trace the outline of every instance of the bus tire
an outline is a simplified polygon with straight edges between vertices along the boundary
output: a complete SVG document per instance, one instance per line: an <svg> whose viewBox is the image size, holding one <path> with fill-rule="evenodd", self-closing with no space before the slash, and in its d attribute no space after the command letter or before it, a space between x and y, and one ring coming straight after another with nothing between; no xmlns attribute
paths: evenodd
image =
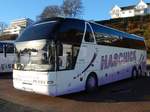
<svg viewBox="0 0 150 112"><path fill-rule="evenodd" d="M86 84L85 88L86 92L90 93L98 89L98 80L96 74L92 73L87 77Z"/></svg>
<svg viewBox="0 0 150 112"><path fill-rule="evenodd" d="M139 74L138 75L138 71L136 67L133 67L132 72L132 78L135 79L137 78Z"/></svg>

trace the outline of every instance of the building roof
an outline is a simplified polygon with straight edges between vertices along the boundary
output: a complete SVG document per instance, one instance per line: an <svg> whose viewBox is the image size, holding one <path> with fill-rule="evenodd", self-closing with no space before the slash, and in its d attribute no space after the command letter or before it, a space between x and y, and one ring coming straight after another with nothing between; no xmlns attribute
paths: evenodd
<svg viewBox="0 0 150 112"><path fill-rule="evenodd" d="M127 10L136 8L135 7L135 5L130 5L132 6L121 7L122 10Z"/></svg>
<svg viewBox="0 0 150 112"><path fill-rule="evenodd" d="M127 10L134 9L136 5L131 5L131 6L119 7L123 10ZM150 8L150 3L146 3L147 4Z"/></svg>

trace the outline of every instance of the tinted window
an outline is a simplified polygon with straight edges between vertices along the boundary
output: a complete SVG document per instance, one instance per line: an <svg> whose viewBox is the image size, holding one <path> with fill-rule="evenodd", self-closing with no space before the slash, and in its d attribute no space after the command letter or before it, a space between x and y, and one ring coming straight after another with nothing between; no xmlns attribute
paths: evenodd
<svg viewBox="0 0 150 112"><path fill-rule="evenodd" d="M119 47L128 48L137 49L141 49L145 50L146 49L145 46L144 41L134 39L127 37L131 35L122 34L124 33L120 32L122 33L116 31L112 31L114 30L104 28L98 25L92 24L92 25L94 32L97 44L101 45L105 45Z"/></svg>
<svg viewBox="0 0 150 112"><path fill-rule="evenodd" d="M58 59L57 57L58 61L58 70L67 70L65 69L69 70L74 69L77 59L79 51L80 46L83 38L84 30L85 25L83 21L78 21L72 20L74 21L66 20L65 23L64 21L60 27L57 37L57 51Z"/></svg>
<svg viewBox="0 0 150 112"><path fill-rule="evenodd" d="M0 44L0 53L3 53L3 44Z"/></svg>
<svg viewBox="0 0 150 112"><path fill-rule="evenodd" d="M56 26L57 22L52 22L48 21L50 22L46 22L35 24L25 29L23 32L16 41L18 42L23 41L35 40L42 39L50 39L54 38L54 34L52 34L53 32L54 27Z"/></svg>
<svg viewBox="0 0 150 112"><path fill-rule="evenodd" d="M87 27L86 32L84 39L85 37L85 42L94 42L94 40L93 36L92 31L89 25L87 23Z"/></svg>
<svg viewBox="0 0 150 112"><path fill-rule="evenodd" d="M145 50L146 48L144 42L145 41L136 40L128 38L123 38L122 44L123 42L123 47L136 49L140 49Z"/></svg>
<svg viewBox="0 0 150 112"><path fill-rule="evenodd" d="M121 39L117 36L104 33L95 32L95 36L97 44L104 45L106 45L115 46L117 42L118 43L120 40Z"/></svg>
<svg viewBox="0 0 150 112"><path fill-rule="evenodd" d="M70 44L58 43L57 47L57 51L58 59L57 57L58 61L58 70L70 70L75 68L75 66L78 55L80 47L79 46Z"/></svg>
<svg viewBox="0 0 150 112"><path fill-rule="evenodd" d="M57 40L64 43L68 43L80 45L82 41L84 30L84 26L85 28L84 22L72 21L65 21L65 23L64 21L60 27L60 29L58 33Z"/></svg>
<svg viewBox="0 0 150 112"><path fill-rule="evenodd" d="M14 53L14 45L12 44L6 44L6 53Z"/></svg>

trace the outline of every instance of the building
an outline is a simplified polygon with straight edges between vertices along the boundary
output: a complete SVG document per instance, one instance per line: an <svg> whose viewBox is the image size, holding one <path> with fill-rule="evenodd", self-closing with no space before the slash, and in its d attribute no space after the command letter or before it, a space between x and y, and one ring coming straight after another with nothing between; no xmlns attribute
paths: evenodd
<svg viewBox="0 0 150 112"><path fill-rule="evenodd" d="M150 3L146 3L142 0L140 0L138 4L136 5L128 6L124 7L120 7L116 5L112 8L110 12L111 18L120 18L131 17L139 15L143 15L150 14Z"/></svg>
<svg viewBox="0 0 150 112"><path fill-rule="evenodd" d="M25 28L33 23L33 20L32 20L28 18L23 18L21 19L15 20L11 22L10 26L8 28L4 29L3 34L14 34L19 35L24 29Z"/></svg>

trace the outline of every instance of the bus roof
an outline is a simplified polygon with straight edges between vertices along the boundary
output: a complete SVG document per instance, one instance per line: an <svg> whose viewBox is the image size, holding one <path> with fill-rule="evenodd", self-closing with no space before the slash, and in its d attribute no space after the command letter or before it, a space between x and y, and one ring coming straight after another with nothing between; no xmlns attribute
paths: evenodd
<svg viewBox="0 0 150 112"><path fill-rule="evenodd" d="M103 28L104 31L110 34L115 34L113 35L121 36L123 38L128 38L137 40L144 41L144 38L133 34L129 34L129 33L118 30L104 25L98 23L93 21L89 21L73 18L68 18L58 17L54 17L52 18L47 18L36 22L35 24L38 24L43 22L52 21L64 22L65 21L72 21L87 22L92 23L98 25Z"/></svg>

